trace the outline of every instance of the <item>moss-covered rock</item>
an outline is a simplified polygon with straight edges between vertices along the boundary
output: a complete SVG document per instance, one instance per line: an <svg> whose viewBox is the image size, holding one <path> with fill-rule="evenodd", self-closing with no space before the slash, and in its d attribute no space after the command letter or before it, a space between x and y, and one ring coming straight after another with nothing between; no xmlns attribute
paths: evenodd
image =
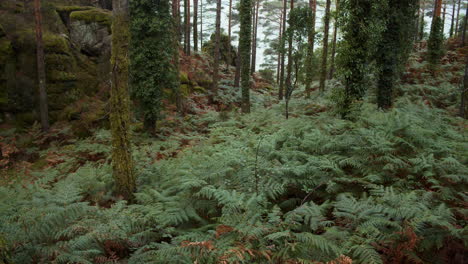
<svg viewBox="0 0 468 264"><path fill-rule="evenodd" d="M76 11L83 11L93 9L95 8L88 6L78 6L74 5L70 6L62 6L58 5L60 6L56 6L56 10L59 12L63 12L70 13Z"/></svg>
<svg viewBox="0 0 468 264"><path fill-rule="evenodd" d="M83 21L87 23L97 23L108 26L110 29L112 22L112 15L109 11L101 9L100 9L95 8L86 10L78 11L74 11L70 13L70 18L73 22L73 20L78 21Z"/></svg>
<svg viewBox="0 0 468 264"><path fill-rule="evenodd" d="M47 79L54 82L65 82L76 81L77 79L76 75L74 73L70 72L54 70L51 70L47 72Z"/></svg>
<svg viewBox="0 0 468 264"><path fill-rule="evenodd" d="M204 87L198 86L196 86L193 88L194 92L201 93L206 93L206 89Z"/></svg>
<svg viewBox="0 0 468 264"><path fill-rule="evenodd" d="M46 53L65 54L70 54L70 50L68 42L64 37L60 35L47 32L47 33L43 35L44 47Z"/></svg>
<svg viewBox="0 0 468 264"><path fill-rule="evenodd" d="M180 89L182 96L186 97L190 95L191 91L191 87L187 84L181 84L180 87Z"/></svg>
<svg viewBox="0 0 468 264"><path fill-rule="evenodd" d="M183 72L180 72L180 83L183 84L190 84L190 81L188 77L187 73Z"/></svg>

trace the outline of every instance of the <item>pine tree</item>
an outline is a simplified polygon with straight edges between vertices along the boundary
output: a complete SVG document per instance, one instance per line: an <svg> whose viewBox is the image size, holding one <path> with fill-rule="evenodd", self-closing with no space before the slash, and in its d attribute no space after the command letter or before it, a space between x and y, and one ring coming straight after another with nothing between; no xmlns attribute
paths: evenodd
<svg viewBox="0 0 468 264"><path fill-rule="evenodd" d="M241 80L242 98L241 107L243 113L250 113L250 68L251 44L251 34L252 22L251 20L252 4L251 0L241 0L240 3L239 13L240 17L239 47L239 51L241 64L241 70L240 74Z"/></svg>
<svg viewBox="0 0 468 264"><path fill-rule="evenodd" d="M312 66L314 53L315 35L316 10L316 6L317 4L316 0L309 0L309 8L310 8L312 12L312 16L310 20L309 22L308 20L309 26L309 30L307 50L306 65L305 64L306 70L306 98L310 98L311 92L311 86L313 79L313 71Z"/></svg>
<svg viewBox="0 0 468 264"><path fill-rule="evenodd" d="M181 26L180 7L180 0L172 0L172 15L175 22L175 32L177 37L176 38L179 43L181 40Z"/></svg>
<svg viewBox="0 0 468 264"><path fill-rule="evenodd" d="M326 6L324 20L324 34L323 41L322 60L321 65L320 84L319 89L322 94L325 90L325 86L327 77L327 69L328 47L328 38L329 32L330 14L330 10L331 0L326 0Z"/></svg>
<svg viewBox="0 0 468 264"><path fill-rule="evenodd" d="M258 28L259 12L260 4L260 0L255 0L255 4L256 3L254 8L255 12L253 14L254 18L253 23L253 29L252 48L252 55L251 70L251 74L255 73L256 65L257 43Z"/></svg>
<svg viewBox="0 0 468 264"><path fill-rule="evenodd" d="M453 0L452 11L452 16L450 30L449 35L450 39L452 37L454 32L455 19L456 5L456 1L458 0Z"/></svg>
<svg viewBox="0 0 468 264"><path fill-rule="evenodd" d="M288 92L292 90L292 79L293 59L292 54L293 56L293 35L291 31L288 35L287 33L288 41L288 50L287 48L288 54L288 60L286 78L285 84L286 88L285 93L287 102L288 100L288 95L287 97ZM294 0L290 0L290 15L294 7Z"/></svg>
<svg viewBox="0 0 468 264"><path fill-rule="evenodd" d="M112 163L113 175L116 185L116 193L129 201L133 199L133 193L136 189L136 182L130 142L130 100L128 90L128 70L129 66L128 57L128 44L130 40L129 23L129 5L128 0L113 0L112 50L111 54L112 74L112 82L110 102L110 122L112 138Z"/></svg>
<svg viewBox="0 0 468 264"><path fill-rule="evenodd" d="M40 116L42 128L45 132L49 130L49 122L47 97L46 84L45 65L44 56L44 46L42 36L42 23L41 4L41 0L34 0L35 27L36 39L36 49L37 69L39 89Z"/></svg>
<svg viewBox="0 0 468 264"><path fill-rule="evenodd" d="M285 79L284 81L285 73L285 50L286 52L285 45L285 37L286 27L287 7L287 0L283 0L283 11L282 32L282 36L280 48L281 56L280 74L279 93L279 100L283 100L284 95L284 91Z"/></svg>
<svg viewBox="0 0 468 264"><path fill-rule="evenodd" d="M185 45L184 46L184 50L186 55L190 55L191 48L190 41L190 34L191 30L190 23L190 0L184 0L184 19L185 17L184 26L185 33L184 36L184 41Z"/></svg>
<svg viewBox="0 0 468 264"><path fill-rule="evenodd" d="M458 4L456 16L455 21L455 25L454 34L457 35L458 35L459 27L459 17L461 6L461 0L458 0Z"/></svg>

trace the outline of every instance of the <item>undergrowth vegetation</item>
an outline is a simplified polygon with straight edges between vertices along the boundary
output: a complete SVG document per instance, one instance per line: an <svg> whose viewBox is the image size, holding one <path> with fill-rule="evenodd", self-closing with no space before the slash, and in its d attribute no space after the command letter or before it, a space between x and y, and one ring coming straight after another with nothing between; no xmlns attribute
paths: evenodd
<svg viewBox="0 0 468 264"><path fill-rule="evenodd" d="M13 178L8 164L3 164L0 198L0 257L7 263L125 263L201 263L455 263L461 263L467 240L466 215L468 168L466 121L452 115L457 103L456 84L442 81L436 86L427 83L401 84L398 91L400 97L392 110L385 112L377 110L375 105L364 101L359 114L353 121L343 120L334 114L334 103L321 97L313 102L295 97L291 102L291 118L287 120L280 116L284 111L283 103L265 107L271 95L255 94L252 114L241 116L234 111L208 111L202 116L180 118L170 133L163 133L157 141L147 135L134 132L134 158L137 163L138 187L135 204L129 204L111 195L113 183L110 164L110 134L108 130L98 130L88 139L44 140L44 135L31 135L31 142L22 144L40 153L40 158ZM221 93L230 100L237 96ZM10 155L20 152L17 145Z"/></svg>

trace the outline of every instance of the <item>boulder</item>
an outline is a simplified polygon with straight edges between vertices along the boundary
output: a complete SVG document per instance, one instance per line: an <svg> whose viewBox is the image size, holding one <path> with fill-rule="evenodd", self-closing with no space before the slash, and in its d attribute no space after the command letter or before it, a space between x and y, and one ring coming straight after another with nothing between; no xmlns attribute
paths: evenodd
<svg viewBox="0 0 468 264"><path fill-rule="evenodd" d="M110 12L100 9L91 9L71 12L70 17L69 32L70 30L70 39L73 45L79 48L81 52L88 56L96 57L110 53L111 36L111 32L110 28L111 24L111 16Z"/></svg>

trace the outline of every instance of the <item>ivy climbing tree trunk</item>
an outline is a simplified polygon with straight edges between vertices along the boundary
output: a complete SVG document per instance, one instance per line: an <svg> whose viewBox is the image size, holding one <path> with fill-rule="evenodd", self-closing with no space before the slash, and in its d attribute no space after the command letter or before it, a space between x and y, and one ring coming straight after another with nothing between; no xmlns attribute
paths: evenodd
<svg viewBox="0 0 468 264"><path fill-rule="evenodd" d="M313 79L313 64L312 66L314 53L315 35L316 10L316 0L309 0L309 9L310 7L312 14L310 22L309 20L308 42L307 50L306 65L306 88L305 86L306 94L306 98L310 98L311 94L311 86Z"/></svg>
<svg viewBox="0 0 468 264"><path fill-rule="evenodd" d="M111 54L112 76L112 82L110 100L110 122L112 138L112 162L113 176L116 186L116 193L127 200L133 200L133 193L136 189L136 182L134 170L134 165L131 152L129 128L130 124L130 102L128 88L129 67L128 46L130 40L129 23L129 4L128 0L113 0L112 50Z"/></svg>
<svg viewBox="0 0 468 264"><path fill-rule="evenodd" d="M41 4L41 0L34 0L35 27L36 39L36 48L37 70L39 90L39 95L40 115L42 130L47 132L49 129L48 102L47 104L46 78L45 72L44 49L42 35L42 23Z"/></svg>
<svg viewBox="0 0 468 264"><path fill-rule="evenodd" d="M193 35L194 51L198 52L198 0L193 0L193 7L194 11L193 16Z"/></svg>
<svg viewBox="0 0 468 264"><path fill-rule="evenodd" d="M440 59L443 55L443 28L441 16L442 6L442 0L435 0L435 5L433 19L432 21L431 30L427 45L428 45L428 50L427 57L432 72L434 73L435 68L439 63Z"/></svg>
<svg viewBox="0 0 468 264"><path fill-rule="evenodd" d="M214 99L217 95L219 78L219 74L220 52L220 40L221 30L220 26L221 22L221 0L217 0L216 16L215 43L213 58L214 58L213 73L212 85L209 98L210 103L214 103L216 99Z"/></svg>
<svg viewBox="0 0 468 264"><path fill-rule="evenodd" d="M284 96L284 89L285 79L284 81L285 73L285 39L287 11L287 0L283 0L283 11L282 32L282 36L280 48L281 56L280 76L279 91L279 100L283 100Z"/></svg>
<svg viewBox="0 0 468 264"><path fill-rule="evenodd" d="M200 0L200 37L199 35L200 41L200 46L202 49L203 45L203 10L204 6L203 4L203 0Z"/></svg>
<svg viewBox="0 0 468 264"><path fill-rule="evenodd" d="M257 42L257 38L258 32L257 34L258 29L259 9L260 0L256 0L256 4L254 18L253 32L252 49L252 57L251 74L255 73L256 67Z"/></svg>
<svg viewBox="0 0 468 264"><path fill-rule="evenodd" d="M322 60L321 65L320 84L319 89L322 94L325 90L325 86L327 75L327 69L328 47L328 38L329 32L330 12L331 0L326 0L326 6L324 20L324 34L323 41Z"/></svg>
<svg viewBox="0 0 468 264"><path fill-rule="evenodd" d="M335 71L335 59L336 51L337 33L338 29L336 17L339 10L338 11L339 5L339 0L336 0L335 7L335 12L334 27L332 45L331 57L330 68L328 79L332 79Z"/></svg>
<svg viewBox="0 0 468 264"><path fill-rule="evenodd" d="M252 0L240 0L240 6L239 10L240 20L239 45L239 49L241 64L241 80L242 98L241 107L242 113L250 113L250 73L251 39L251 35L252 23L251 19L252 5Z"/></svg>

